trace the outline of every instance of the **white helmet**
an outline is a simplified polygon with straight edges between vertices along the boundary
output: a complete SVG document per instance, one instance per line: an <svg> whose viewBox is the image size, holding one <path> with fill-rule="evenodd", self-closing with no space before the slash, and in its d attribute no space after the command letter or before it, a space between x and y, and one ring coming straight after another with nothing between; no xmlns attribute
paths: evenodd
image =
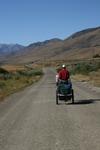
<svg viewBox="0 0 100 150"><path fill-rule="evenodd" d="M62 66L62 68L65 68L66 67L64 63Z"/></svg>

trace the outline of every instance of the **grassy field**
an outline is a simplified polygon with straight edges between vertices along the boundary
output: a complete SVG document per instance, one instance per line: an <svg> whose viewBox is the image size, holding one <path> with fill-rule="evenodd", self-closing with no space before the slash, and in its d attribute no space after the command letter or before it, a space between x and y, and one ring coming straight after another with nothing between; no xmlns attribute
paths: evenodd
<svg viewBox="0 0 100 150"><path fill-rule="evenodd" d="M2 66L0 69L0 100L2 100L8 95L18 91L36 82L40 79L43 74L42 70L38 67L35 67L31 66L33 67L23 66L13 66L5 65L7 66Z"/></svg>
<svg viewBox="0 0 100 150"><path fill-rule="evenodd" d="M84 82L85 81L86 81L94 85L95 86L96 86L100 87L100 64L99 60L98 62L91 61L93 62L85 62L79 63L70 68L70 71L73 79Z"/></svg>

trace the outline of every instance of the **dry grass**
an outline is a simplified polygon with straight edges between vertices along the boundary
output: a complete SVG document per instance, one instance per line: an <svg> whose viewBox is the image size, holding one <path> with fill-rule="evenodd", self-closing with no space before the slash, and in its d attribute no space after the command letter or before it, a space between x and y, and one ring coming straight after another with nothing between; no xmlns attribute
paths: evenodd
<svg viewBox="0 0 100 150"><path fill-rule="evenodd" d="M4 65L1 67L10 72L15 72L20 70L24 70L25 69L24 65Z"/></svg>
<svg viewBox="0 0 100 150"><path fill-rule="evenodd" d="M0 102L2 100L7 96L13 93L23 89L24 88L38 81L41 77L42 76L37 76L33 77L20 77L22 78L15 80L17 79L9 79L6 81L4 81L5 85L4 88L0 89Z"/></svg>
<svg viewBox="0 0 100 150"><path fill-rule="evenodd" d="M10 94L11 94L20 90L36 82L41 78L42 74L32 75L31 76L27 75L27 72L31 71L29 70L31 69L23 66L8 65L3 66L1 67L3 68L11 73L13 73L11 78L5 79L7 80L3 79L0 79L0 101L4 99L4 98ZM36 69L32 69L38 72L40 70L41 74L40 66L38 66L34 65L36 66L31 66ZM23 71L23 69L26 73L26 75L17 75L18 72L16 71Z"/></svg>
<svg viewBox="0 0 100 150"><path fill-rule="evenodd" d="M90 76L90 82L94 85L100 87L100 70L96 71L98 72L91 72L89 78Z"/></svg>
<svg viewBox="0 0 100 150"><path fill-rule="evenodd" d="M80 74L75 74L77 75L72 75L71 78L78 81L84 82L85 81L89 81L90 80L89 76Z"/></svg>
<svg viewBox="0 0 100 150"><path fill-rule="evenodd" d="M98 72L92 72L88 75L84 75L80 74L72 75L71 78L78 81L85 82L85 81L90 83L95 86L100 87L100 70L96 71Z"/></svg>

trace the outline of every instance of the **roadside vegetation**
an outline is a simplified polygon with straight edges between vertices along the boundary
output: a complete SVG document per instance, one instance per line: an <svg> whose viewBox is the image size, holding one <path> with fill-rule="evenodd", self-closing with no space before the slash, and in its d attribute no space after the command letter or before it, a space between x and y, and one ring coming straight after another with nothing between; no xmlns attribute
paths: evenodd
<svg viewBox="0 0 100 150"><path fill-rule="evenodd" d="M40 79L43 74L42 69L38 68L27 68L19 69L18 71L18 68L15 72L15 69L13 73L13 71L7 71L6 69L2 68L0 68L0 100L1 100L6 97L6 96L22 89L25 87L30 85L36 82Z"/></svg>
<svg viewBox="0 0 100 150"><path fill-rule="evenodd" d="M72 77L73 78L77 80L81 81L85 82L83 81L88 81L96 86L100 86L100 61L97 62L93 61L91 62L84 62L78 63L74 65L70 68L70 70Z"/></svg>

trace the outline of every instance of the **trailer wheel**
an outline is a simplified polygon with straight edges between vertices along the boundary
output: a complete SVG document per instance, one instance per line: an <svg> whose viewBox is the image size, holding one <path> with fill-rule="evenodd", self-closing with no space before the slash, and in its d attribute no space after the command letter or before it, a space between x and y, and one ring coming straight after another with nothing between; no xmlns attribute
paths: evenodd
<svg viewBox="0 0 100 150"><path fill-rule="evenodd" d="M72 88L72 104L74 104L74 90Z"/></svg>
<svg viewBox="0 0 100 150"><path fill-rule="evenodd" d="M58 92L56 90L56 103L58 106L58 101L59 97L58 96Z"/></svg>

